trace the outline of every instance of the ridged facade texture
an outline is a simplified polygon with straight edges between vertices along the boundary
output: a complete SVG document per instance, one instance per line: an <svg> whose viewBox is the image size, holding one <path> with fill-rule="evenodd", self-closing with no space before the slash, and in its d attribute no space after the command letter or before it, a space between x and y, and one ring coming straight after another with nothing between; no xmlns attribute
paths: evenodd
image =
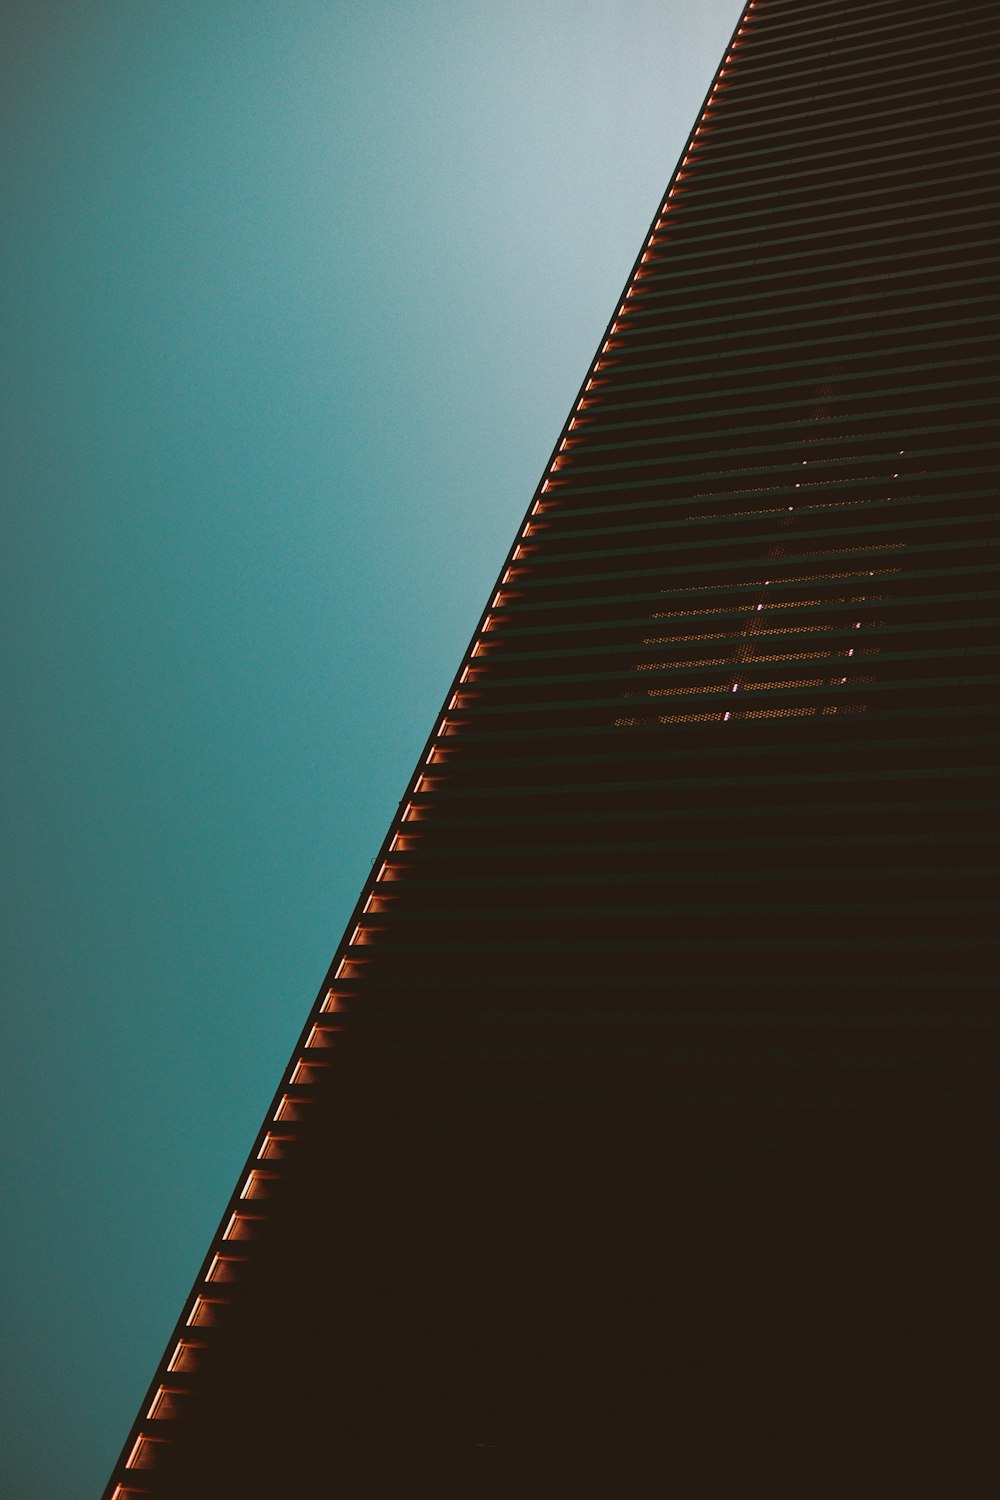
<svg viewBox="0 0 1000 1500"><path fill-rule="evenodd" d="M428 1474L462 1494L534 1440L585 1450L598 1413L620 1435L631 1419L650 1431L671 1380L671 1332L716 1298L775 1302L797 1287L843 1304L929 1298L958 1275L973 1292L994 1274L998 1168L996 1047L998 626L998 95L1000 9L994 0L754 0L743 18L460 671L107 1492L118 1498L314 1493L317 1474Z"/></svg>

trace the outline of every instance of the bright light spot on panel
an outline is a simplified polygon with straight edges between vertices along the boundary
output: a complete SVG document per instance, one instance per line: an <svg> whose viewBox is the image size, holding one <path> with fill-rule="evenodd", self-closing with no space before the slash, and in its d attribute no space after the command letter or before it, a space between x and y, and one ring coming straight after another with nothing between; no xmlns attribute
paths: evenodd
<svg viewBox="0 0 1000 1500"><path fill-rule="evenodd" d="M137 1439L125 1464L126 1469L144 1469L154 1467L162 1447L162 1440L152 1439L141 1434Z"/></svg>

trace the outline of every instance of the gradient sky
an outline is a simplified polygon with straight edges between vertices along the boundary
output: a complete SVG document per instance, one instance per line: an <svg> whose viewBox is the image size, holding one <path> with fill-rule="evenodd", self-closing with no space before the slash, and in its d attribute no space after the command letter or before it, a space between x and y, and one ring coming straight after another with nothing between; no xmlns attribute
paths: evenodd
<svg viewBox="0 0 1000 1500"><path fill-rule="evenodd" d="M3 4L1 110L4 501L2 511L4 954L0 1053L5 1099L0 1421L0 1491L16 1500L87 1500L105 1482L381 840L743 5L740 0L269 0L27 0Z"/></svg>

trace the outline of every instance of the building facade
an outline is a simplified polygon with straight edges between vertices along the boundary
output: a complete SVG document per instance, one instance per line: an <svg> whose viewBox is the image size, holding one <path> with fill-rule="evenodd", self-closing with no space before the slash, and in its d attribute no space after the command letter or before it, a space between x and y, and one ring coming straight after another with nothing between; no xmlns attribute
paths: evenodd
<svg viewBox="0 0 1000 1500"><path fill-rule="evenodd" d="M924 1306L958 1278L978 1298L997 1259L996 870L998 627L998 95L1000 11L994 0L753 0L747 7L488 604L107 1490L113 1499L311 1493L347 1474L433 1476L443 1491L470 1494L534 1447L558 1456L662 1438L679 1377L720 1308L842 1307Z"/></svg>

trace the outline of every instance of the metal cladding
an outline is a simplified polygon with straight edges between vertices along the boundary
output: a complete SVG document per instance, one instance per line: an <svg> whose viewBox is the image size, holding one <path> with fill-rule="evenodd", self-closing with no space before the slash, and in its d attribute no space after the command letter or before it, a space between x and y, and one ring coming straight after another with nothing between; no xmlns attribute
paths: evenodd
<svg viewBox="0 0 1000 1500"><path fill-rule="evenodd" d="M766 1305L787 1339L791 1308L926 1307L956 1276L975 1297L997 1257L996 846L998 699L998 94L1000 11L995 0L930 5L919 0L754 0L744 15L373 872L107 1492L117 1498L316 1493L316 1477L427 1475L465 1495L531 1445L596 1452L598 1428L631 1448L663 1430L709 1309Z"/></svg>

